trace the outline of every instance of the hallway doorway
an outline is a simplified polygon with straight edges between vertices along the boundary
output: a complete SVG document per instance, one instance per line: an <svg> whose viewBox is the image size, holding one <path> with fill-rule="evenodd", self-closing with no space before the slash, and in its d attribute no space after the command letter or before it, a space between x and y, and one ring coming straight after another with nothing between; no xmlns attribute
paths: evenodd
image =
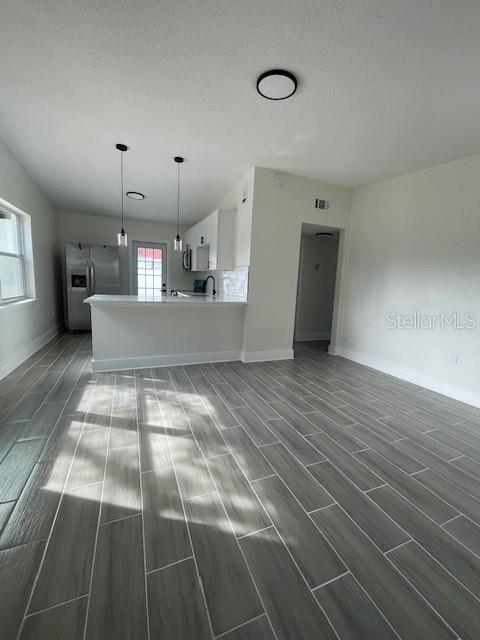
<svg viewBox="0 0 480 640"><path fill-rule="evenodd" d="M302 227L297 290L297 296L294 338L295 342L312 342L326 350L330 342L331 337L340 235L339 229L303 223Z"/></svg>

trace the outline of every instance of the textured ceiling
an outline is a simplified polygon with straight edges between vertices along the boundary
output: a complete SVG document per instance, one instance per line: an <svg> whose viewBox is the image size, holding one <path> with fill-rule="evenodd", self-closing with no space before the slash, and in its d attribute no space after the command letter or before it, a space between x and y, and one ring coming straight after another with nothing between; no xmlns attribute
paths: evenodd
<svg viewBox="0 0 480 640"><path fill-rule="evenodd" d="M176 168L171 157L179 153L188 159L183 168L184 220L193 220L209 210L229 186L254 164L346 185L356 185L408 172L480 151L480 2L476 0L377 0L2 0L0 7L0 135L59 209L112 215L118 211L118 155L113 144L123 141L132 148L125 157L126 188L146 192L147 200L127 203L127 216L170 221L175 218ZM255 91L255 77L269 67L284 67L299 75L298 94L286 102L263 101Z"/></svg>

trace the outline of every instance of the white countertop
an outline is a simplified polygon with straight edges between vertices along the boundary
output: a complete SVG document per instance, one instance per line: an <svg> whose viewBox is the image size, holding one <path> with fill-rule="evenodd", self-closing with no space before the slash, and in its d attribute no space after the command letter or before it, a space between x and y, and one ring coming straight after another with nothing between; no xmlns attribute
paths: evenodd
<svg viewBox="0 0 480 640"><path fill-rule="evenodd" d="M220 305L239 306L246 305L247 301L232 297L226 296L193 295L171 296L173 295L151 296L127 295L108 295L96 294L85 299L84 303L94 306L105 306L109 305L114 306L157 306L163 304L185 306Z"/></svg>

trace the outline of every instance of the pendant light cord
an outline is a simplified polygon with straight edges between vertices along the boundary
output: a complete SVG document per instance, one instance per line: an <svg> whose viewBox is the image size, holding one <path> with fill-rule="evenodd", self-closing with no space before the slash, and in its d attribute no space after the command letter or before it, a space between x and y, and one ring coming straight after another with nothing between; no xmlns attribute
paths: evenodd
<svg viewBox="0 0 480 640"><path fill-rule="evenodd" d="M180 200L180 163L177 163L177 236L179 236L179 220Z"/></svg>
<svg viewBox="0 0 480 640"><path fill-rule="evenodd" d="M123 151L121 151L121 158L120 162L121 174L121 216L122 220L121 225L121 230L123 234L124 230L124 188L123 167Z"/></svg>

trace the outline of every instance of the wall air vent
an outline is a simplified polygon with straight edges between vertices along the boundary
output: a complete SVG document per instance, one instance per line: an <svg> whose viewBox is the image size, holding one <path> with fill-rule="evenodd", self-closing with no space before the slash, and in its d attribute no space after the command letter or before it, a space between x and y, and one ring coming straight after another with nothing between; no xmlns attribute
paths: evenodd
<svg viewBox="0 0 480 640"><path fill-rule="evenodd" d="M324 210L328 210L329 208L329 201L324 199L319 198L315 198L315 208L317 209Z"/></svg>

